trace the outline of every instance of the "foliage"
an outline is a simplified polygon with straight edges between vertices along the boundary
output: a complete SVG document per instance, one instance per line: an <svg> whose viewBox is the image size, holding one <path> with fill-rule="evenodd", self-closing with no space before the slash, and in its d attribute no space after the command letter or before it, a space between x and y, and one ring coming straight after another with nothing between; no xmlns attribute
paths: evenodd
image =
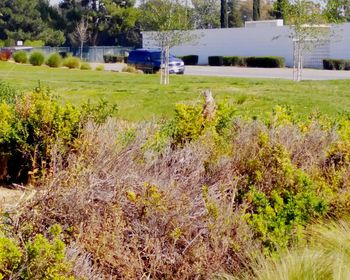
<svg viewBox="0 0 350 280"><path fill-rule="evenodd" d="M80 63L81 63L79 58L71 56L66 57L63 61L63 66L68 67L70 69L79 69L80 65Z"/></svg>
<svg viewBox="0 0 350 280"><path fill-rule="evenodd" d="M208 64L211 66L222 66L223 64L223 57L221 56L209 56L208 59Z"/></svg>
<svg viewBox="0 0 350 280"><path fill-rule="evenodd" d="M43 54L40 52L34 52L30 54L29 61L33 66L40 66L45 62L45 58L44 54Z"/></svg>
<svg viewBox="0 0 350 280"><path fill-rule="evenodd" d="M124 67L123 67L121 71L123 72L134 73L138 73L138 71L135 67L128 65Z"/></svg>
<svg viewBox="0 0 350 280"><path fill-rule="evenodd" d="M62 59L61 55L57 53L54 53L52 54L48 57L46 61L46 65L47 65L52 68L59 68L62 64Z"/></svg>
<svg viewBox="0 0 350 280"><path fill-rule="evenodd" d="M24 64L27 63L28 59L27 54L27 52L23 51L18 51L13 54L13 58L15 62Z"/></svg>
<svg viewBox="0 0 350 280"><path fill-rule="evenodd" d="M323 59L323 68L329 70L350 70L350 60L342 59Z"/></svg>
<svg viewBox="0 0 350 280"><path fill-rule="evenodd" d="M105 63L119 63L117 62L121 63L125 62L125 57L123 56L118 55L114 55L106 54L108 55L104 55L103 58Z"/></svg>
<svg viewBox="0 0 350 280"><path fill-rule="evenodd" d="M42 41L51 45L59 45L64 42L63 33L57 30L54 30L50 24L42 19L40 7L44 6L45 1L37 0L30 1L20 0L5 0L0 2L0 30L4 31L0 34L0 39L16 41L20 40L27 41L25 40ZM47 10L49 3L46 3Z"/></svg>
<svg viewBox="0 0 350 280"><path fill-rule="evenodd" d="M62 14L62 19L65 25L65 29L66 37L70 39L70 43L74 43L74 39L72 35L79 22L83 19L87 20L87 33L90 34L89 39L89 44L96 46L103 38L99 37L106 37L110 40L115 38L120 32L135 26L138 14L134 7L134 1L130 0L122 2L118 0L103 0L99 1L93 0L82 1L64 0L59 3L59 10ZM102 34L105 36L100 36Z"/></svg>
<svg viewBox="0 0 350 280"><path fill-rule="evenodd" d="M260 20L261 16L261 5L260 0L253 0L253 21L257 21Z"/></svg>
<svg viewBox="0 0 350 280"><path fill-rule="evenodd" d="M80 67L80 70L91 70L92 68L90 64L88 63L82 63Z"/></svg>
<svg viewBox="0 0 350 280"><path fill-rule="evenodd" d="M336 23L349 22L350 20L350 1L348 0L328 0L326 6L324 13L327 18L329 22Z"/></svg>
<svg viewBox="0 0 350 280"><path fill-rule="evenodd" d="M104 71L105 69L104 65L102 64L97 66L96 66L95 70L98 71Z"/></svg>
<svg viewBox="0 0 350 280"><path fill-rule="evenodd" d="M349 223L348 219L337 222L329 222L319 225L311 227L305 234L309 235L310 242L302 247L296 246L284 253L278 258L272 259L261 256L254 260L252 268L252 273L246 273L239 278L227 275L226 279L230 280L237 279L269 280L292 279L303 279L307 280L318 279L345 279L349 278L349 248L347 240L349 239Z"/></svg>
<svg viewBox="0 0 350 280"><path fill-rule="evenodd" d="M183 61L185 65L197 65L198 63L198 56L196 55L185 55L187 56L182 56L181 58Z"/></svg>
<svg viewBox="0 0 350 280"><path fill-rule="evenodd" d="M285 59L282 57L248 57L244 59L248 67L254 67L273 68L283 68L285 65Z"/></svg>
<svg viewBox="0 0 350 280"><path fill-rule="evenodd" d="M71 269L72 269L71 263L65 260L65 245L59 236L61 229L57 224L50 229L51 238L47 238L40 234L38 234L31 240L29 240L24 244L18 240L4 236L4 232L0 232L0 279L10 279L14 278L23 280L28 279L74 279Z"/></svg>
<svg viewBox="0 0 350 280"><path fill-rule="evenodd" d="M292 30L292 36L294 43L294 47L293 62L296 69L296 73L293 72L293 79L296 81L302 81L303 57L306 51L310 51L320 44L330 36L330 26L324 25L327 23L327 19L320 10L320 6L311 1L304 0L300 1L294 0L296 1L286 2L284 9L284 14L287 18Z"/></svg>
<svg viewBox="0 0 350 280"><path fill-rule="evenodd" d="M191 2L193 6L193 8L191 11L191 22L193 23L193 27L196 29L217 28L220 27L220 6L218 1L212 0L192 0Z"/></svg>
<svg viewBox="0 0 350 280"><path fill-rule="evenodd" d="M41 47L45 46L45 42L41 40L25 40L24 45L25 46L37 47Z"/></svg>
<svg viewBox="0 0 350 280"><path fill-rule="evenodd" d="M98 104L94 105L89 103L85 105L80 109L69 104L61 105L60 101L47 90L42 89L40 85L31 93L20 95L6 85L1 85L0 90L1 123L0 134L0 156L7 155L3 160L0 166L0 181L17 182L25 182L29 180L33 184L37 178L50 175L50 171L52 152L56 148L60 149L63 155L64 151L68 151L74 147L74 142L80 134L81 128L89 119L99 124L105 122L108 117L115 114L117 110L116 105L110 105L105 101L101 100Z"/></svg>

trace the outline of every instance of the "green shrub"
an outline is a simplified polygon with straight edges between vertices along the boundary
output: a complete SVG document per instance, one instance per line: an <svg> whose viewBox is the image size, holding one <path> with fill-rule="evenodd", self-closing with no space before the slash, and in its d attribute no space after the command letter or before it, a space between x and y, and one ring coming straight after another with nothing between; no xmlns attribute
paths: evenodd
<svg viewBox="0 0 350 280"><path fill-rule="evenodd" d="M123 56L107 54L108 55L104 55L103 58L105 63L118 63L116 62L120 63L125 62L125 57Z"/></svg>
<svg viewBox="0 0 350 280"><path fill-rule="evenodd" d="M45 59L44 55L40 52L34 52L32 53L31 54L29 60L30 64L32 64L34 66L40 66L44 63Z"/></svg>
<svg viewBox="0 0 350 280"><path fill-rule="evenodd" d="M133 66L128 65L124 67L123 67L121 71L124 72L132 73L136 73L138 72L136 68Z"/></svg>
<svg viewBox="0 0 350 280"><path fill-rule="evenodd" d="M242 56L232 56L231 59L232 66L247 66L246 59L246 57Z"/></svg>
<svg viewBox="0 0 350 280"><path fill-rule="evenodd" d="M27 63L28 59L27 54L25 51L18 51L13 54L13 58L15 62L24 64Z"/></svg>
<svg viewBox="0 0 350 280"><path fill-rule="evenodd" d="M324 59L323 62L323 68L329 70L350 70L350 60L342 59Z"/></svg>
<svg viewBox="0 0 350 280"><path fill-rule="evenodd" d="M223 65L226 66L231 66L232 64L232 57L230 56L224 56L223 59Z"/></svg>
<svg viewBox="0 0 350 280"><path fill-rule="evenodd" d="M0 81L0 103L14 104L16 101L16 99L21 97L22 95L18 90L2 81Z"/></svg>
<svg viewBox="0 0 350 280"><path fill-rule="evenodd" d="M81 70L91 70L92 68L90 64L85 62L81 64L80 69Z"/></svg>
<svg viewBox="0 0 350 280"><path fill-rule="evenodd" d="M222 66L223 64L223 57L221 56L209 56L208 59L208 64L211 66Z"/></svg>
<svg viewBox="0 0 350 280"><path fill-rule="evenodd" d="M198 55L185 55L187 56L182 56L181 58L183 61L185 65L197 65L198 63Z"/></svg>
<svg viewBox="0 0 350 280"><path fill-rule="evenodd" d="M70 56L72 57L66 57L63 61L63 66L68 67L70 69L79 69L80 65L80 59L76 57Z"/></svg>
<svg viewBox="0 0 350 280"><path fill-rule="evenodd" d="M19 279L23 280L36 279L74 279L71 263L65 260L65 245L59 237L61 229L58 225L51 227L50 232L53 237L49 239L38 233L32 240L28 240L25 245L22 239L20 242L12 238L5 237L0 231L0 279Z"/></svg>
<svg viewBox="0 0 350 280"><path fill-rule="evenodd" d="M100 64L102 65L98 65L95 69L97 71L104 71L105 68L104 65Z"/></svg>
<svg viewBox="0 0 350 280"><path fill-rule="evenodd" d="M50 67L55 68L59 68L62 64L62 58L60 54L56 53L52 54L51 54L46 61L46 65L48 65Z"/></svg>
<svg viewBox="0 0 350 280"><path fill-rule="evenodd" d="M246 63L248 67L252 67L271 68L281 68L285 66L285 61L283 57L247 57L246 59Z"/></svg>
<svg viewBox="0 0 350 280"><path fill-rule="evenodd" d="M24 45L25 46L37 47L41 47L45 46L45 42L41 40L25 40Z"/></svg>

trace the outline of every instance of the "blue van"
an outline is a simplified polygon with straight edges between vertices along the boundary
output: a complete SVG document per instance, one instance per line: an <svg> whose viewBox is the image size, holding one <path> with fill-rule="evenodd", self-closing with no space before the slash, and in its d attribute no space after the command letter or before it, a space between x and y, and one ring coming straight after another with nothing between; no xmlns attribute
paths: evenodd
<svg viewBox="0 0 350 280"><path fill-rule="evenodd" d="M160 49L137 49L130 52L127 60L127 64L133 66L137 69L141 70L145 73L154 73L160 70L161 64L161 57L162 53ZM178 74L184 74L185 67L184 66L184 62L180 59L170 54L169 61L169 73Z"/></svg>

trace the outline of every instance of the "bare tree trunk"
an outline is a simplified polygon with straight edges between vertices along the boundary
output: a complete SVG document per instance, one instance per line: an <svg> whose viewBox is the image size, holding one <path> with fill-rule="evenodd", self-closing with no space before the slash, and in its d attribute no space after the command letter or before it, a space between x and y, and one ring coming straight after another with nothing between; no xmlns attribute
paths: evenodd
<svg viewBox="0 0 350 280"><path fill-rule="evenodd" d="M169 55L170 53L169 46L164 46L166 47L162 48L161 56L161 60L160 79L160 84L164 85L168 85L170 81L169 78Z"/></svg>
<svg viewBox="0 0 350 280"><path fill-rule="evenodd" d="M81 41L80 50L80 58L82 61L83 57L83 43L85 42Z"/></svg>

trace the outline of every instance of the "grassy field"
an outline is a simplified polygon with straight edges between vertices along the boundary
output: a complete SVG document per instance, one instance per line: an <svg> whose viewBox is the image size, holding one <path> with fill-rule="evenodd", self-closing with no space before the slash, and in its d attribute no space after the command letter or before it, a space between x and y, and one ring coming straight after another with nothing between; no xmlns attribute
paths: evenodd
<svg viewBox="0 0 350 280"><path fill-rule="evenodd" d="M275 79L254 79L184 76L171 76L171 86L159 86L159 75L142 75L122 73L57 69L52 69L45 66L39 67L20 65L8 62L0 62L0 80L4 81L23 90L30 90L37 86L39 80L43 85L48 87L68 101L79 104L88 100L95 101L101 98L117 103L119 108L119 115L124 119L133 121L170 116L176 103L200 100L202 89L211 88L217 100L231 102L237 104L237 114L259 115L270 111L276 105L291 105L296 112L306 114L316 110L333 116L350 109L350 80L326 81L304 81L300 83L295 83L291 81Z"/></svg>

